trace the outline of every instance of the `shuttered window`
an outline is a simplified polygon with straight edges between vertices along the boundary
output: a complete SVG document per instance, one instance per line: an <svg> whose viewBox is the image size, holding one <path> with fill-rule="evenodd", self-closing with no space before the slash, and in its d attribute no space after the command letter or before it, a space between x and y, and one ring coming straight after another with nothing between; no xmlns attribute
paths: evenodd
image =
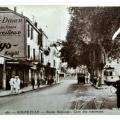
<svg viewBox="0 0 120 120"><path fill-rule="evenodd" d="M30 45L28 45L28 58L30 58Z"/></svg>
<svg viewBox="0 0 120 120"><path fill-rule="evenodd" d="M33 60L35 60L35 49L33 49Z"/></svg>
<svg viewBox="0 0 120 120"><path fill-rule="evenodd" d="M44 62L43 53L41 53L41 64L45 63Z"/></svg>
<svg viewBox="0 0 120 120"><path fill-rule="evenodd" d="M33 28L31 26L31 41L33 38Z"/></svg>
<svg viewBox="0 0 120 120"><path fill-rule="evenodd" d="M30 25L28 23L28 37L30 37Z"/></svg>
<svg viewBox="0 0 120 120"><path fill-rule="evenodd" d="M42 33L40 34L38 34L38 46L39 44L42 48L43 45L42 40Z"/></svg>

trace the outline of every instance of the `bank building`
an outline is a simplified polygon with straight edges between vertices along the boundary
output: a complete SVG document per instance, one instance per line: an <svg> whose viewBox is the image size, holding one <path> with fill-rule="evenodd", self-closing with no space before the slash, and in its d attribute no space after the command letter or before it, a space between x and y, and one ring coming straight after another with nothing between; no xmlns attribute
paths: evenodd
<svg viewBox="0 0 120 120"><path fill-rule="evenodd" d="M31 79L35 79L35 82L38 79L44 79L46 75L47 73L48 75L48 67L49 69L49 74L54 77L55 77L56 73L55 60L54 58L51 63L49 59L50 48L48 44L48 38L47 36L42 29L43 28L38 28L38 23L32 21L27 17L22 14L20 14L16 12L16 8L13 9L15 10L10 10L9 8L5 7L0 7L0 89L10 89L9 81L13 74L14 75L18 75L20 78L23 86L21 87L24 87L30 84L31 80Z"/></svg>

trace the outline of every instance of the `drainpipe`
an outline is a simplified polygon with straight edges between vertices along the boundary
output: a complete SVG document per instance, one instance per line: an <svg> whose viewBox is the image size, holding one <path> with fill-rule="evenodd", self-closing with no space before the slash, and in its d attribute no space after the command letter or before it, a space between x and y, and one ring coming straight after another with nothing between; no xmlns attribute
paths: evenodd
<svg viewBox="0 0 120 120"><path fill-rule="evenodd" d="M5 91L6 87L6 59L4 57L3 69L3 88Z"/></svg>

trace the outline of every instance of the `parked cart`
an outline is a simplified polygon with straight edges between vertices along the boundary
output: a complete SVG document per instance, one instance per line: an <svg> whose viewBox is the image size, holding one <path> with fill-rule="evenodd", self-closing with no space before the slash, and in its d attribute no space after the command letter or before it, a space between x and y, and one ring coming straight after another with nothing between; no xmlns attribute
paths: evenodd
<svg viewBox="0 0 120 120"><path fill-rule="evenodd" d="M85 84L85 74L81 73L79 73L78 72L77 77L78 84L82 83Z"/></svg>

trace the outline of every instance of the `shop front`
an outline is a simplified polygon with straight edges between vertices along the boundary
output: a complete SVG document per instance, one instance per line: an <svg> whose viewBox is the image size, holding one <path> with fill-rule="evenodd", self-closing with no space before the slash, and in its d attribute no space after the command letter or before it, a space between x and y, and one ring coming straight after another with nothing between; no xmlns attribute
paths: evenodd
<svg viewBox="0 0 120 120"><path fill-rule="evenodd" d="M21 81L21 88L22 88L28 85L29 83L29 78L30 80L29 75L29 70L31 66L30 62L29 64L26 62L12 61L6 61L6 89L9 90L10 89L10 85L9 82L13 74L14 75L19 76L19 77Z"/></svg>
<svg viewBox="0 0 120 120"><path fill-rule="evenodd" d="M56 75L55 77L56 73L56 69L51 67L47 65L45 67L45 77L48 82L48 84L52 82L52 83L55 82L55 81L56 77L55 79Z"/></svg>

